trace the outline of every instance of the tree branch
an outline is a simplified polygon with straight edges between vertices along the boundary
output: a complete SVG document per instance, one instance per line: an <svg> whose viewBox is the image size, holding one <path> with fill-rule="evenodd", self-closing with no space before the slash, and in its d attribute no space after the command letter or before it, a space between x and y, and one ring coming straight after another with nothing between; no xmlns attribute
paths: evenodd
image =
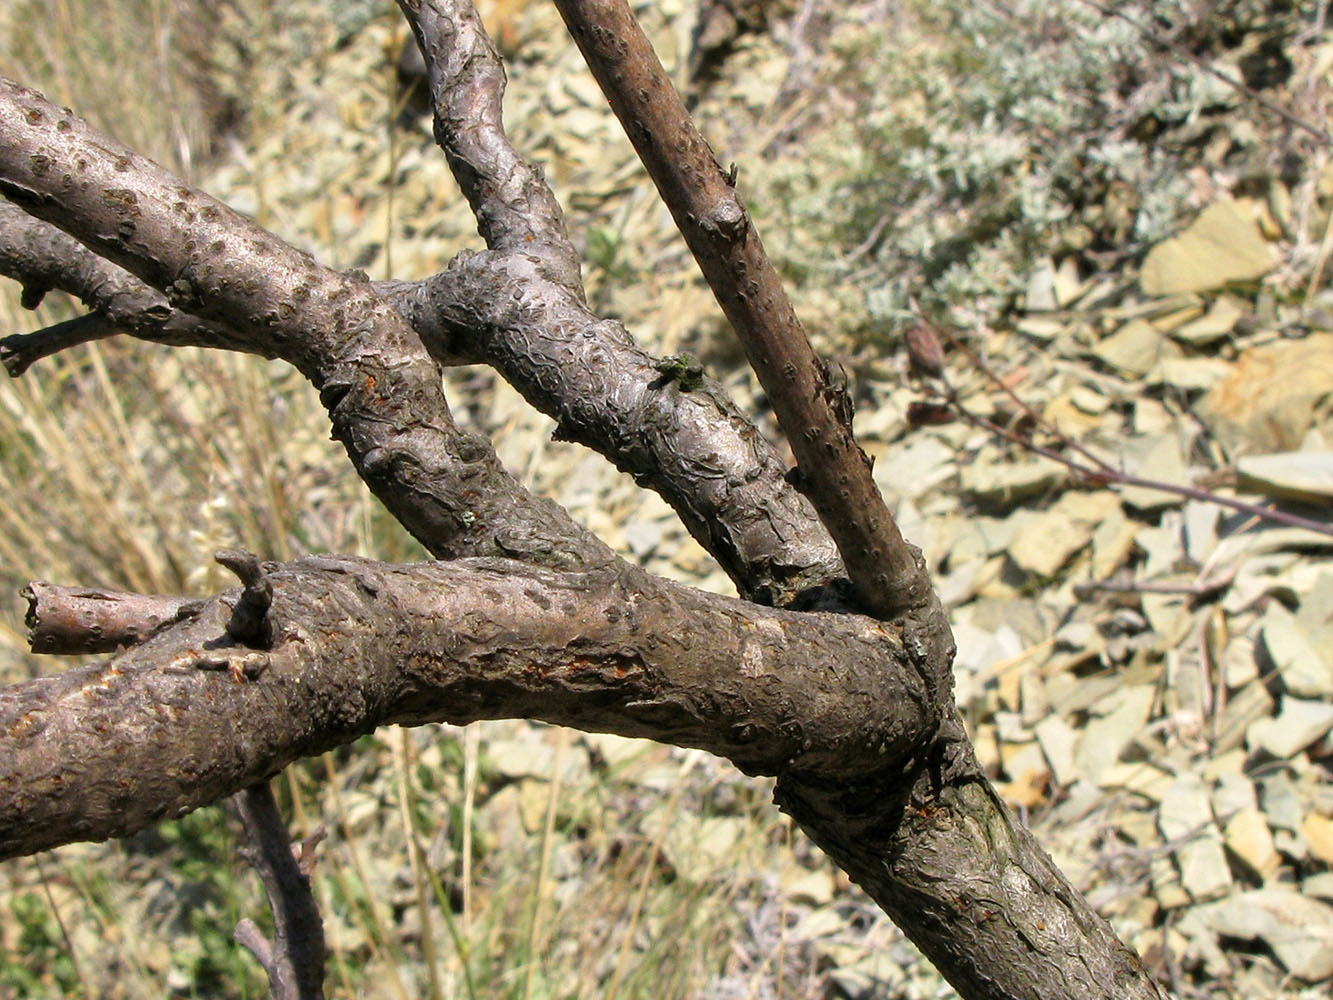
<svg viewBox="0 0 1333 1000"><path fill-rule="evenodd" d="M231 794L302 758L343 744L382 725L520 717L698 747L730 759L749 773L800 772L815 776L875 771L906 757L930 729L928 698L893 629L860 616L792 613L690 590L620 563L589 572L557 572L500 559L396 566L349 558L314 557L261 569L273 592L264 629L271 642L242 641L228 631L240 593L220 594L111 660L0 690L0 857L30 853L72 840L121 836ZM61 602L69 592L52 588L37 597ZM38 604L36 615L64 616Z"/></svg>
<svg viewBox="0 0 1333 1000"><path fill-rule="evenodd" d="M11 377L19 377L35 362L75 346L111 337L120 332L113 322L101 315L94 313L58 323L31 333L11 335L0 340L0 362Z"/></svg>
<svg viewBox="0 0 1333 1000"><path fill-rule="evenodd" d="M244 918L236 927L234 938L250 951L268 974L273 1000L322 1000L325 958L325 941L321 918L310 887L309 875L314 863L313 848L324 836L322 828L302 843L300 863L293 855L290 841L269 782L263 781L239 792L230 799L244 826L250 846L242 852L259 873L274 916L275 934L272 942L267 941L253 922Z"/></svg>
<svg viewBox="0 0 1333 1000"><path fill-rule="evenodd" d="M721 168L708 145L694 127L682 101L624 0L555 0L570 31L668 207L721 306L744 345L750 361L771 400L798 460L802 485L835 542L865 607L885 619L931 606L933 593L919 552L905 543L871 476L870 462L852 437L850 398L831 370L814 353L735 188L735 177Z"/></svg>
<svg viewBox="0 0 1333 1000"><path fill-rule="evenodd" d="M399 2L415 33L428 69L435 111L435 135L478 220L490 252L461 257L433 280L393 287L391 298L442 364L460 358L490 363L535 406L558 420L560 436L599 451L643 485L656 491L678 512L687 529L716 558L744 596L771 604L806 603L844 573L830 537L810 530L813 507L788 483L786 463L711 379L687 390L663 375L663 363L639 349L621 323L600 320L587 309L577 257L558 204L539 170L518 154L503 129L504 69L471 4L446 0Z"/></svg>
<svg viewBox="0 0 1333 1000"><path fill-rule="evenodd" d="M875 900L963 997L1103 1000L1165 1000L1165 996L1135 953L1125 946L1001 802L973 760L973 776L941 785L928 765L909 775L835 783L810 782L792 775L780 779L774 796L821 848Z"/></svg>
<svg viewBox="0 0 1333 1000"><path fill-rule="evenodd" d="M655 490L676 510L686 528L719 562L746 598L778 606L815 603L823 590L843 577L843 567L830 537L818 529L810 503L790 485L786 463L714 380L704 378L687 387L663 372L668 366L639 348L621 323L596 318L577 295L544 277L544 268L526 255L483 253L457 261L449 270L394 299L433 352L440 341L490 363L533 405L557 419L557 436L599 451L643 486Z"/></svg>
<svg viewBox="0 0 1333 1000"><path fill-rule="evenodd" d="M571 289L581 288L580 259L567 234L561 208L538 170L515 151L503 128L502 101L506 80L501 60L485 31L480 17L470 0L399 0L399 7L410 24L426 63L434 111L434 135L478 222L479 230L491 250L540 256L550 279Z"/></svg>
<svg viewBox="0 0 1333 1000"><path fill-rule="evenodd" d="M199 605L199 600L175 596L143 595L102 588L60 587L41 581L28 583L20 594L29 603L25 623L29 629L28 642L33 653L54 654L78 654L105 653L140 643L164 624L175 620Z"/></svg>
<svg viewBox="0 0 1333 1000"><path fill-rule="evenodd" d="M401 567L328 556L279 565L227 555L245 588L180 608L163 624L150 602L137 634L148 638L109 661L0 690L0 858L66 842L120 836L255 784L293 760L343 744L381 725L518 717L704 748L751 772L777 775L777 800L918 942L951 980L977 997L1045 997L1051 984L1073 996L1158 997L1150 979L1005 810L979 768L949 697L952 640L917 553L899 538L851 435L848 397L809 349L738 198L684 111L624 5L560 0L560 5L650 168L777 405L810 489L868 607L895 620L778 611L685 589L632 568L504 476L488 444L453 427L430 353L377 285L329 270L22 88L0 81L0 192L162 292L168 308L224 325L238 345L292 361L318 388L357 471L436 555L521 555ZM492 354L556 412L565 432L609 437L608 454L645 477L654 464L727 480L773 463L739 424L717 439L698 429L718 415L713 390L657 368L654 380L623 331L589 317L559 210L537 173L512 151L498 118L503 76L468 4L402 0L432 66L439 137L492 247L415 290L392 292L443 360L457 347ZM740 573L749 561L803 566L784 525L747 541L744 519L720 529L712 545L733 544ZM683 485L690 506L761 511L760 499ZM34 617L61 620L68 590L34 591ZM579 408L575 397L590 391L618 398L605 414ZM663 425L647 446L633 441L642 425ZM758 493L789 493L766 479Z"/></svg>
<svg viewBox="0 0 1333 1000"><path fill-rule="evenodd" d="M26 335L14 335L0 340L0 357L12 377L20 376L32 363L66 348L123 331L143 339L179 346L195 346L239 350L274 356L237 337L227 326L184 314L169 305L165 296L118 266L102 258L54 226L28 215L16 206L0 200L0 273L19 281L24 289L24 304L34 309L48 290L56 289L75 295L95 314Z"/></svg>
<svg viewBox="0 0 1333 1000"><path fill-rule="evenodd" d="M498 555L532 558L569 566L597 564L611 558L610 551L555 504L531 497L504 470L487 440L456 428L444 399L437 368L405 320L363 280L324 268L239 214L192 188L24 87L0 79L0 192L26 211L57 226L161 292L171 307L224 324L248 350L289 360L313 382L332 418L334 437L342 442L361 477L411 533L437 556ZM59 164L80 164L76 172L59 169Z"/></svg>

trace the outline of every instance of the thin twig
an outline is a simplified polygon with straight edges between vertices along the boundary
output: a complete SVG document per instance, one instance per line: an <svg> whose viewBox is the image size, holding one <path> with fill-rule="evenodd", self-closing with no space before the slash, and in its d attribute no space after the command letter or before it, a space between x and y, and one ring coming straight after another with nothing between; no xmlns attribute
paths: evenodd
<svg viewBox="0 0 1333 1000"><path fill-rule="evenodd" d="M1082 598L1097 592L1128 594L1149 593L1172 595L1177 594L1199 597L1219 592L1229 586L1235 576L1237 565L1220 575L1212 576L1201 575L1193 581L1109 580L1080 582L1074 586L1075 593Z"/></svg>
<svg viewBox="0 0 1333 1000"><path fill-rule="evenodd" d="M973 425L997 435L1031 452L1059 463L1079 475L1093 481L1148 489L1214 504L1260 519L1333 537L1333 525L1296 515L1282 510L1222 496L1204 489L1150 479L1107 467L1092 468L1081 464L1054 450L1037 444L1027 437L1002 427L967 410L950 386L943 396L962 418Z"/></svg>
<svg viewBox="0 0 1333 1000"><path fill-rule="evenodd" d="M265 780L236 794L231 800L245 827L251 847L243 853L261 876L274 916L275 932L272 942L266 940L251 920L240 921L235 932L236 940L252 952L270 978L271 995L277 1000L322 1000L325 958L325 943L322 922L310 888L309 870L313 863L313 848L324 835L320 829L303 843L301 863L293 856L290 837L280 815L269 781Z"/></svg>
<svg viewBox="0 0 1333 1000"><path fill-rule="evenodd" d="M964 353L989 381L1006 394L1039 428L1055 437L1061 444L1085 457L1092 465L1084 465L1053 449L1037 444L1030 437L1001 426L968 410L942 367L934 374L943 387L940 391L942 398L965 421L1015 444L1028 451L1059 463L1078 475L1090 480L1148 489L1214 504L1257 518L1333 537L1333 525L1270 507L1222 496L1204 489L1161 481L1128 473L1109 464L1046 420L1038 411L1019 397L978 354L950 331L931 322L918 307L916 311L919 321L927 331L941 335Z"/></svg>
<svg viewBox="0 0 1333 1000"><path fill-rule="evenodd" d="M1333 146L1333 134L1310 123L1274 102L1264 97L1243 82L1231 78L1203 59L1172 40L1166 39L1128 14L1123 9L1106 5L1097 0L1078 0L1082 3L1105 16L1115 17L1130 25L1147 41L1188 61L1203 71L1214 77L1255 103L1277 115L1294 127L1306 132L1323 143Z"/></svg>
<svg viewBox="0 0 1333 1000"><path fill-rule="evenodd" d="M35 362L74 346L113 336L118 332L117 326L107 318L97 314L89 314L62 322L27 334L13 335L0 340L0 362L12 377L19 377Z"/></svg>

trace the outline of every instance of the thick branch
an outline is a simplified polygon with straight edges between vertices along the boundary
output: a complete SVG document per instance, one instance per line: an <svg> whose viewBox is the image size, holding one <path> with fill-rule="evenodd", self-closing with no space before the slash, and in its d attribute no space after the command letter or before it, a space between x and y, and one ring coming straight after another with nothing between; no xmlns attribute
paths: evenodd
<svg viewBox="0 0 1333 1000"><path fill-rule="evenodd" d="M986 780L968 748L965 770L943 783L928 761L912 777L886 768L880 779L821 782L790 774L780 778L775 798L827 854L889 914L963 997L1037 1000L1064 997L1086 1000L1165 1000L1165 995L1138 958L1118 938L1006 808ZM962 724L955 712L946 727L962 733Z"/></svg>
<svg viewBox="0 0 1333 1000"><path fill-rule="evenodd" d="M764 603L787 604L842 577L842 567L830 537L810 529L814 508L787 482L785 462L714 382L686 391L663 373L664 365L638 348L620 323L601 321L587 309L577 259L558 204L539 170L519 155L505 133L501 116L505 71L469 1L404 0L400 4L413 27L429 73L435 110L435 135L458 182L467 195L491 252L462 258L430 283L400 286L393 300L442 364L461 357L490 363L535 406L556 418L561 436L595 449L671 503L690 532L717 558L744 595Z"/></svg>
<svg viewBox="0 0 1333 1000"><path fill-rule="evenodd" d="M819 529L810 503L789 484L786 463L713 380L687 385L663 372L668 367L639 348L619 322L597 319L576 294L544 277L544 268L526 255L485 253L464 257L435 279L412 286L394 300L434 352L437 343L486 359L537 408L557 419L557 435L600 452L639 483L658 492L677 511L687 529L716 558L746 598L778 607L808 601L844 573L830 537Z"/></svg>
<svg viewBox="0 0 1333 1000"><path fill-rule="evenodd" d="M227 631L239 593L226 594L111 661L24 683L0 692L0 857L29 853L72 840L121 836L231 794L302 758L343 744L386 723L467 722L485 718L525 718L708 749L755 774L790 771L829 776L878 770L905 757L930 729L932 718L923 684L906 661L895 629L859 616L790 613L689 590L618 563L595 572L555 572L508 561L469 561L398 566L326 556L264 569L273 593L266 628L271 644L244 644Z"/></svg>
<svg viewBox="0 0 1333 1000"><path fill-rule="evenodd" d="M329 411L335 437L343 443L359 474L408 529L436 555L502 554L576 565L606 561L610 552L553 504L532 498L504 471L488 441L455 427L442 392L437 368L405 320L363 280L326 269L242 216L182 182L31 91L0 80L0 192L27 211L59 227L163 293L171 307L224 324L256 352L286 358L312 381Z"/></svg>
<svg viewBox="0 0 1333 1000"><path fill-rule="evenodd" d="M242 643L230 631L240 593L215 598L112 661L15 686L0 694L0 857L28 853L66 841L123 835L251 784L294 759L345 743L381 724L521 717L705 748L752 772L778 775L778 801L917 941L948 977L972 996L1044 998L1052 981L1078 997L1157 997L1149 977L1001 806L966 746L957 713L949 713L943 742L935 742L937 710L892 626L859 616L788 613L689 590L623 566L592 573L560 573L500 560L392 566L348 558L310 558L286 565L264 564L247 586L270 593L262 642Z"/></svg>
<svg viewBox="0 0 1333 1000"><path fill-rule="evenodd" d="M835 542L865 606L884 619L929 604L932 591L918 553L904 542L870 474L870 463L852 436L850 398L825 364L816 357L734 187L734 178L722 169L693 125L681 100L624 0L555 0L575 40L662 195L726 315L737 332L791 442L806 491Z"/></svg>

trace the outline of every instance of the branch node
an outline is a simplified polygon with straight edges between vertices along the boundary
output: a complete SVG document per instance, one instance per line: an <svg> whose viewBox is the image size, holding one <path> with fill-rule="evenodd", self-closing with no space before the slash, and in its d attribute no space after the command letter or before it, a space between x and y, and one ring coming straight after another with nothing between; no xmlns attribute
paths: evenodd
<svg viewBox="0 0 1333 1000"><path fill-rule="evenodd" d="M20 303L23 308L29 310L35 310L40 304L51 287L49 284L34 282L27 282L22 285Z"/></svg>
<svg viewBox="0 0 1333 1000"><path fill-rule="evenodd" d="M273 586L256 554L242 550L223 550L215 553L215 560L236 574L245 587L227 623L227 632L241 642L253 648L268 648L271 644L272 632L267 620L273 599Z"/></svg>

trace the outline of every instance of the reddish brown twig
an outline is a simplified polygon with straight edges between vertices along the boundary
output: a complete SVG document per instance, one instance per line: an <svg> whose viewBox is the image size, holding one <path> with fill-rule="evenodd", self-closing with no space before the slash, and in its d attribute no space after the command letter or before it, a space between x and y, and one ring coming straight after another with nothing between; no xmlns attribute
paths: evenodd
<svg viewBox="0 0 1333 1000"><path fill-rule="evenodd" d="M1114 467L1047 421L1043 415L1015 393L984 360L977 352L950 331L932 323L913 302L920 326L914 336L918 339L938 335L960 350L979 371L1021 409L1034 425L1055 438L1061 445L1083 456L1090 464L1083 464L1056 450L1038 444L1029 436L999 425L968 410L947 376L947 372L941 364L934 376L940 384L940 396L964 421L1015 444L1028 451L1060 463L1074 473L1091 481L1144 488L1213 504L1271 522L1333 537L1333 525L1278 509L1223 496L1197 487L1166 482L1136 475ZM915 346L914 355L930 349ZM933 373L918 363L924 374Z"/></svg>
<svg viewBox="0 0 1333 1000"><path fill-rule="evenodd" d="M931 595L929 581L915 551L905 543L872 478L869 462L852 436L850 400L829 366L815 355L737 191L735 171L724 170L692 122L684 105L625 0L557 0L557 5L583 55L662 196L770 398L797 458L802 485L841 553L849 575L867 608L886 619L927 604Z"/></svg>

